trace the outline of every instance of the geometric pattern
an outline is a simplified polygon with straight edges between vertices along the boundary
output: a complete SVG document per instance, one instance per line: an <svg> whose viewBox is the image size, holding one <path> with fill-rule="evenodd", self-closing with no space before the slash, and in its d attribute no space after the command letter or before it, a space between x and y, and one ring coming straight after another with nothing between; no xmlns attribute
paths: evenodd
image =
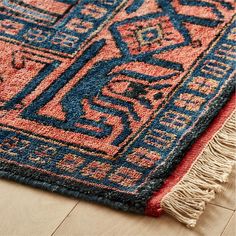
<svg viewBox="0 0 236 236"><path fill-rule="evenodd" d="M231 0L225 1L203 0L198 1L186 0L161 0L157 1L135 0L100 0L96 1L82 0L47 0L43 1L21 0L0 0L0 89L0 140L0 173L2 168L8 177L24 182L71 195L105 203L114 207L137 212L144 212L146 202L155 190L161 188L162 184L190 144L202 132L230 95L234 85L236 53L236 28L234 15L235 3Z"/></svg>

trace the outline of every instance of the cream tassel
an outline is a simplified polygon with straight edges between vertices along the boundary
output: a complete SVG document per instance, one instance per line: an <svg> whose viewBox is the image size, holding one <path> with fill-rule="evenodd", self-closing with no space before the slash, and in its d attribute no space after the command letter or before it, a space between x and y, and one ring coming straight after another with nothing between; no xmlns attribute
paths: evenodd
<svg viewBox="0 0 236 236"><path fill-rule="evenodd" d="M236 117L236 113L234 113L212 139L207 145L189 170L180 181L178 184L174 186L168 194L162 199L161 206L163 210L173 216L188 227L194 227L200 215L203 213L206 203L215 198L215 193L221 190L221 186L220 183L227 182L229 174L231 173L234 162L236 150L236 127L235 123Z"/></svg>

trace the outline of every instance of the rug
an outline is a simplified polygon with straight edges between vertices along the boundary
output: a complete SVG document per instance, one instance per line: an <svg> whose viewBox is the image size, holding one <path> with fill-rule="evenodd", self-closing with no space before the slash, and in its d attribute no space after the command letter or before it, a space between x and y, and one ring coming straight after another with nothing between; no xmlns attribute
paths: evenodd
<svg viewBox="0 0 236 236"><path fill-rule="evenodd" d="M223 182L225 182L232 168L235 148L234 141L235 126L232 114L235 107L234 91L236 71L236 20L234 16L236 4L234 0L39 0L0 0L0 128L0 176L26 184L59 193L104 204L117 209L158 217L164 210L189 227L194 227L207 202L213 198Z"/></svg>

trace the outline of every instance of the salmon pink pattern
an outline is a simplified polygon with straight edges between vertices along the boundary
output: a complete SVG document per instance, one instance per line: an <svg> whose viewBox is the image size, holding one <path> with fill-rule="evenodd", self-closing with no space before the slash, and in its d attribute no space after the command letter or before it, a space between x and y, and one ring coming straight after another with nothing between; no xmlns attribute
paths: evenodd
<svg viewBox="0 0 236 236"><path fill-rule="evenodd" d="M0 176L10 178L18 181L50 190L103 203L120 209L143 213L152 194L162 187L164 182L178 164L189 146L205 129L230 96L235 82L236 41L235 4L234 0L93 0L0 0L0 140Z"/></svg>

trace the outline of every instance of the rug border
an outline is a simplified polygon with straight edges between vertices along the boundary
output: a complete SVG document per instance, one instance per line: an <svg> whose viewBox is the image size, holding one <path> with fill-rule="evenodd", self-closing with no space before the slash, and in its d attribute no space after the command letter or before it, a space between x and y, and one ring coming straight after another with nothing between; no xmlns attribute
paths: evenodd
<svg viewBox="0 0 236 236"><path fill-rule="evenodd" d="M235 164L235 156L236 146L232 145L235 140L236 129L235 125L236 113L234 110L229 118L225 122L221 128L216 133L207 144L196 159L192 163L191 167L187 171L180 179L178 183L174 185L168 193L162 198L160 206L167 213L175 217L179 221L185 224L189 228L195 227L201 215L204 211L207 203L214 199L217 193L222 191L223 187L222 184L228 182L228 178L232 171L233 167Z"/></svg>
<svg viewBox="0 0 236 236"><path fill-rule="evenodd" d="M165 180L155 177L157 176L152 176L155 182L159 185L149 189L147 196L139 194L138 197L127 196L127 198L120 198L120 193L109 191L108 192L90 186L84 185L74 185L74 183L40 173L36 173L33 171L25 168L21 166L17 166L13 164L7 164L0 160L1 165L0 168L0 177L12 180L35 187L47 190L52 192L56 192L61 194L86 200L93 201L119 209L125 211L129 211L137 213L145 213L146 204L151 195L158 189L160 189L164 181ZM202 119L198 122L202 124L201 128L197 127L195 132L196 136L192 143L196 140L198 136L202 133L211 121L218 113L222 109L223 105L227 102L230 95L234 90L234 86L232 86L230 90L229 87L223 97L218 97L217 101L214 101L214 103L219 103L222 105L217 107L219 109L215 109L213 104L212 107L214 108L209 110L202 118ZM180 149L178 154L180 154L177 158L175 155L175 164L168 167L168 174L174 169L177 164L176 162L180 162L182 160L183 156L182 150ZM211 116L210 120L206 121L204 117L208 117ZM161 175L161 173L159 172L156 174Z"/></svg>
<svg viewBox="0 0 236 236"><path fill-rule="evenodd" d="M185 153L184 157L181 162L174 171L165 181L161 189L153 193L153 194L147 202L147 206L145 210L145 215L158 216L164 211L161 207L161 202L165 195L169 193L172 187L178 183L188 171L191 167L193 162L196 160L206 147L210 141L222 128L236 109L236 93L233 93L230 99L223 107L218 114L212 121L208 127L199 137L189 150ZM191 163L188 162L191 161Z"/></svg>

